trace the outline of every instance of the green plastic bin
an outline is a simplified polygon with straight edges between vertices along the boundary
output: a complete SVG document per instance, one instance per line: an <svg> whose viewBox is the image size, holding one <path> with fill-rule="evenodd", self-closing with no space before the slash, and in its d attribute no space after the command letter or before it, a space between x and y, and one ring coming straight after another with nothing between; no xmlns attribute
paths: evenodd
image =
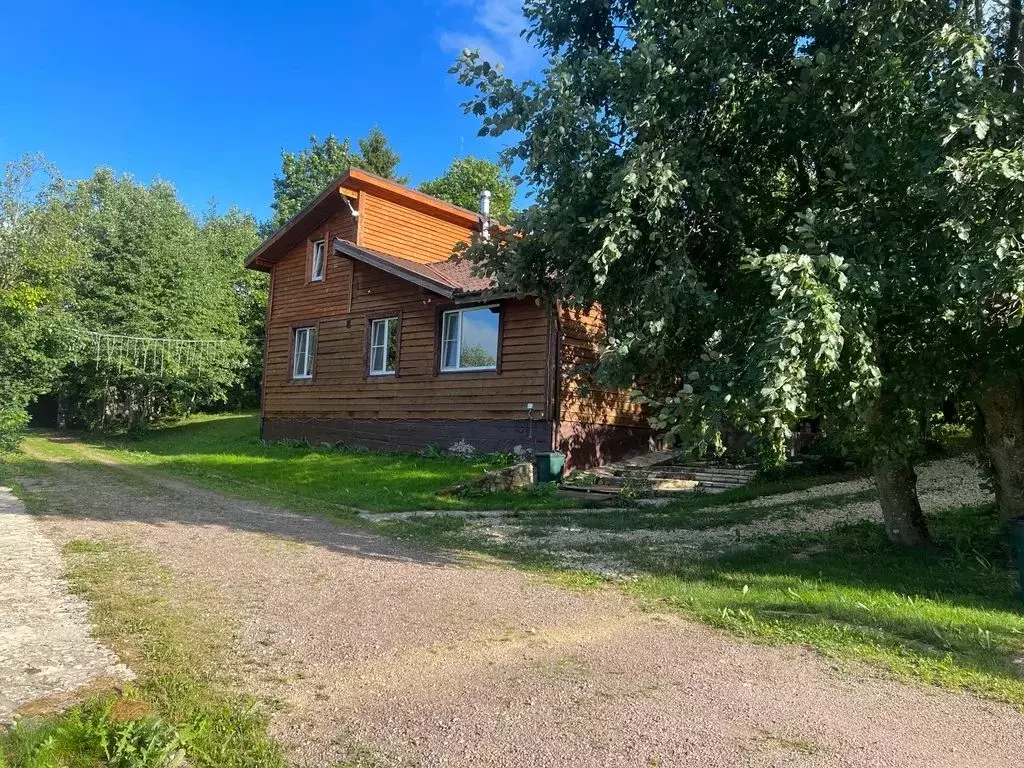
<svg viewBox="0 0 1024 768"><path fill-rule="evenodd" d="M1015 546L1017 562L1021 584L1021 595L1024 600L1024 516L1018 516L1010 519L1009 524L1010 530Z"/></svg>
<svg viewBox="0 0 1024 768"><path fill-rule="evenodd" d="M565 454L558 452L545 452L535 455L536 483L546 483L560 480L564 471L565 461Z"/></svg>

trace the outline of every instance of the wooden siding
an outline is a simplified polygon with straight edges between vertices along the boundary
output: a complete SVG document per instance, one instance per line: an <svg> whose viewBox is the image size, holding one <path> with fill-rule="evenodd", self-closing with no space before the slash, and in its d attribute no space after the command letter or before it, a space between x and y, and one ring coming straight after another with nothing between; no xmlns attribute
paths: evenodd
<svg viewBox="0 0 1024 768"><path fill-rule="evenodd" d="M368 191L363 191L360 196L360 220L359 245L366 248L380 251L421 263L430 263L447 260L452 256L454 247L461 242L469 242L473 235L473 230L465 226L438 218L429 214L378 196Z"/></svg>
<svg viewBox="0 0 1024 768"><path fill-rule="evenodd" d="M324 284L308 284L305 277L307 255L303 248L296 248L275 266L265 372L263 412L266 418L313 419L485 419L528 420L527 402L535 403L533 420L551 419L544 411L548 396L548 312L531 299L503 301L501 372L435 374L437 347L437 317L444 300L372 267L331 254ZM402 316L400 365L396 376L368 376L366 368L366 317L379 317L393 311ZM290 375L291 328L306 323L319 328L313 381L292 381ZM365 210L360 212L360 227L370 220Z"/></svg>
<svg viewBox="0 0 1024 768"><path fill-rule="evenodd" d="M601 310L596 307L588 311L573 310L562 307L559 312L560 326L560 349L558 373L559 377L558 388L560 396L559 422L605 424L626 427L647 427L647 421L640 406L631 403L626 392L602 390L594 386L592 374L584 367L598 361L605 330Z"/></svg>
<svg viewBox="0 0 1024 768"><path fill-rule="evenodd" d="M332 216L315 227L301 243L293 247L284 258L274 265L269 302L269 320L278 325L336 315L347 310L351 293L352 261L335 254L331 243L335 237L354 240L356 235L355 224L351 215L346 211ZM325 238L327 259L324 281L310 282L311 243Z"/></svg>

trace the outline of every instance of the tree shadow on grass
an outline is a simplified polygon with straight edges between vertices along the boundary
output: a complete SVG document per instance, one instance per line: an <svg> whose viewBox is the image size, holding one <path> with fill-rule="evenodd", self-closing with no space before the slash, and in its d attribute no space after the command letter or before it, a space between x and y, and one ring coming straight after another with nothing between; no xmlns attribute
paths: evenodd
<svg viewBox="0 0 1024 768"><path fill-rule="evenodd" d="M58 444L80 442L104 449L129 452L121 455L128 463L184 477L231 492L243 491L247 483L258 498L268 498L274 503L292 503L305 496L304 511L314 502L330 508L368 509L379 512L431 508L460 508L468 505L455 498L438 498L438 491L477 478L493 465L493 458L483 457L477 460L327 447L313 447L303 444L266 444L258 439L258 418L252 415L209 418L158 430L138 436L39 432L40 436ZM540 506L543 499L518 495L473 502L518 507Z"/></svg>
<svg viewBox="0 0 1024 768"><path fill-rule="evenodd" d="M651 570L636 588L646 598L690 612L711 623L783 641L809 642L820 648L860 648L857 654L879 657L890 667L913 669L920 675L1024 704L1024 620L1008 537L992 505L942 510L929 518L938 546L927 550L911 550L889 542L880 524L864 521L817 534L779 537L753 549L730 553L708 561L672 564Z"/></svg>
<svg viewBox="0 0 1024 768"><path fill-rule="evenodd" d="M895 544L886 539L882 524L866 521L845 525L823 532L770 538L758 547L725 554L708 562L683 566L672 572L681 575L700 571L705 578L718 573L717 578L734 582L734 574L749 573L767 577L800 579L812 583L824 583L910 596L917 595L976 607L1012 611L1020 609L1012 551L1006 528L999 522L994 505L949 508L928 517L937 544L931 548L912 549Z"/></svg>

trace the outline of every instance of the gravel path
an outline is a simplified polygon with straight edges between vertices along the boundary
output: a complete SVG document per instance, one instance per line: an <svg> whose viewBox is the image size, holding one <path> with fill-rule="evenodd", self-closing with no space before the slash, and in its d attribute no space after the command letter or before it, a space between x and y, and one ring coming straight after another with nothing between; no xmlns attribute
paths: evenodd
<svg viewBox="0 0 1024 768"><path fill-rule="evenodd" d="M674 616L641 613L618 591L578 593L541 583L520 572L479 564L457 564L447 556L420 552L366 532L197 489L179 481L57 463L55 479L35 489L64 513L46 519L52 538L130 538L176 571L213 584L238 613L248 666L241 672L250 691L279 703L271 728L297 764L327 767L350 759L354 765L481 766L1018 766L1024 738L1024 719L1013 709L976 698L839 671L816 654L797 647L774 648L743 643Z"/></svg>
<svg viewBox="0 0 1024 768"><path fill-rule="evenodd" d="M613 553L626 547L642 548L646 561L660 560L669 566L684 554L690 559L714 557L727 551L759 545L766 536L787 535L826 530L864 520L881 521L881 510L877 498L863 499L858 497L875 489L871 478L861 478L714 507L712 513L723 518L736 511L759 510L760 514L750 522L695 529L682 526L667 529L657 524L665 517L662 510L628 510L635 525L623 531L597 529L576 524L553 524L540 512L462 514L476 535L526 551L537 550L555 558L562 566L612 577L633 575L637 570L628 557ZM983 487L977 466L963 457L933 461L917 467L919 497L924 513L955 507L992 503L992 492ZM561 511L561 517L615 515L624 509ZM372 517L381 521L390 517L384 513ZM410 513L402 517L422 516L426 513Z"/></svg>
<svg viewBox="0 0 1024 768"><path fill-rule="evenodd" d="M132 678L131 671L121 664L113 653L90 637L87 620L88 604L69 592L61 576L61 559L53 542L44 535L38 522L26 512L24 505L5 487L0 487L0 723L8 722L20 708L44 699L53 699L99 681L122 681Z"/></svg>

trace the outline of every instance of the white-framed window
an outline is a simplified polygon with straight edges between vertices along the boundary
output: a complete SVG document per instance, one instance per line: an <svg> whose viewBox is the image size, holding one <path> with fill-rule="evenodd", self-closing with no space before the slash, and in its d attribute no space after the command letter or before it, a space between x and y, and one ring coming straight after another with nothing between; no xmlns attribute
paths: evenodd
<svg viewBox="0 0 1024 768"><path fill-rule="evenodd" d="M391 317L371 320L370 332L369 375L386 375L395 374L397 369L399 317Z"/></svg>
<svg viewBox="0 0 1024 768"><path fill-rule="evenodd" d="M293 329L293 344L292 375L293 379L311 379L313 374L313 367L315 352L315 342L316 332L313 326Z"/></svg>
<svg viewBox="0 0 1024 768"><path fill-rule="evenodd" d="M447 311L443 313L441 339L442 343L440 369L443 372L496 370L497 364L499 337L499 306L487 306Z"/></svg>
<svg viewBox="0 0 1024 768"><path fill-rule="evenodd" d="M324 280L326 259L325 240L314 241L312 248L311 271L311 281L320 281Z"/></svg>

